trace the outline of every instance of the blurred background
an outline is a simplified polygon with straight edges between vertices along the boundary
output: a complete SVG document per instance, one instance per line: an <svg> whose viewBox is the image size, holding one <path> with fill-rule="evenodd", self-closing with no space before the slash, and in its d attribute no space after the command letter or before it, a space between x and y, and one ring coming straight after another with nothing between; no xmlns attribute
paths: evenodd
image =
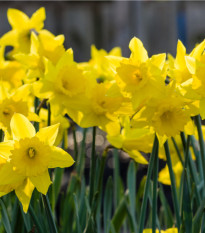
<svg viewBox="0 0 205 233"><path fill-rule="evenodd" d="M21 10L30 16L39 8L44 6L46 9L47 18L45 22L45 28L49 30L56 35L61 34L65 35L65 48L73 47L76 62L77 61L87 61L90 57L90 45L95 44L98 49L102 48L109 50L116 46L120 46L124 56L129 56L129 52L128 45L131 38L135 35L142 40L150 56L153 54L165 52L175 55L176 45L179 37L187 47L188 52L193 48L195 44L203 39L205 34L205 2L197 1L92 1L88 2L84 1L52 1L48 2L44 1L14 1L12 2L4 1L0 3L0 34L2 35L10 29L7 19L7 8L16 8Z"/></svg>

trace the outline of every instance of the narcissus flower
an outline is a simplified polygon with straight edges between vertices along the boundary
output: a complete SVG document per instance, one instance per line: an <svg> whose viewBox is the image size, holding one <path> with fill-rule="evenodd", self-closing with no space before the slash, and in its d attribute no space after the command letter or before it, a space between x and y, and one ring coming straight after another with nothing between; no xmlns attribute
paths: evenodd
<svg viewBox="0 0 205 233"><path fill-rule="evenodd" d="M122 123L120 128L119 126L119 131L117 135L113 135L107 134L107 138L110 143L117 148L121 149L128 153L128 155L132 158L137 162L143 164L147 164L148 162L140 152L149 153L151 152L152 148L152 144L154 140L154 133L149 130L150 129L142 128L135 128L131 127L129 118L125 117L124 121ZM120 130L121 126L123 128Z"/></svg>
<svg viewBox="0 0 205 233"><path fill-rule="evenodd" d="M0 80L6 85L12 88L16 88L22 85L22 80L24 80L25 76L26 76L25 71L20 63L14 60L6 60L4 56L5 49L4 47L0 47Z"/></svg>
<svg viewBox="0 0 205 233"><path fill-rule="evenodd" d="M31 32L31 43L30 52L25 54L23 53L19 53L14 56L16 60L23 64L28 71L27 74L27 81L35 81L37 77L38 78L42 78L43 75L45 71L44 57L46 58L54 64L56 64L65 51L63 44L64 40L64 36L60 35L55 37L53 34L46 30L41 30L41 32L39 32L38 36L33 32Z"/></svg>
<svg viewBox="0 0 205 233"><path fill-rule="evenodd" d="M192 71L191 73L189 69L190 65L189 59L188 61L187 56L192 59L199 59L202 53L205 48L205 40L195 47L192 52L188 55L186 53L186 49L180 40L179 40L177 44L177 49L176 56L175 60L170 54L168 57L168 61L169 65L168 74L171 78L172 79L176 81L176 83L180 84L192 78Z"/></svg>
<svg viewBox="0 0 205 233"><path fill-rule="evenodd" d="M46 194L49 186L51 183L50 177L48 172L48 168L63 167L69 167L75 162L69 154L60 148L53 146L57 136L59 124L40 129L37 134L34 127L25 116L15 113L12 118L11 123L11 129L14 141L13 142L13 147L8 152L8 147L2 150L7 157L6 163L2 164L0 168L0 192L5 193L15 190L16 194L23 206L24 211L27 212L31 196L34 188L36 187L39 192Z"/></svg>
<svg viewBox="0 0 205 233"><path fill-rule="evenodd" d="M170 228L166 230L160 230L160 232L163 233L178 233L178 229L176 228ZM152 233L152 229L145 229L144 228L143 233ZM157 229L156 228L156 233L159 233L159 230Z"/></svg>
<svg viewBox="0 0 205 233"><path fill-rule="evenodd" d="M81 63L80 66L85 70L92 72L92 74L93 78L97 80L97 82L99 82L110 81L114 79L115 72L113 72L113 65L109 61L107 58L107 56L112 56L121 57L121 49L118 47L113 48L109 53L102 49L98 50L96 48L93 44L91 47L91 59L86 63Z"/></svg>
<svg viewBox="0 0 205 233"><path fill-rule="evenodd" d="M144 103L148 99L152 96L157 96L160 92L160 88L164 85L165 75L164 69L166 54L161 54L155 55L148 59L148 55L142 43L139 39L134 37L130 42L129 47L131 51L131 55L130 58L125 58L120 61L116 70L117 74L116 76L116 80L118 84L123 92L131 94L132 98L132 102L134 109L138 108L140 104Z"/></svg>
<svg viewBox="0 0 205 233"><path fill-rule="evenodd" d="M34 113L30 111L30 107L29 104L28 99L30 92L30 85L24 85L14 90L10 93L7 88L6 89L2 83L0 83L0 129L4 130L9 136L10 132L10 121L14 113L20 113L29 118L29 120L34 121L39 121L39 117Z"/></svg>
<svg viewBox="0 0 205 233"><path fill-rule="evenodd" d="M67 133L65 133L68 128L70 127L70 123L68 118L67 118L62 115L58 115L56 116L51 113L51 124L55 124L60 123L59 129L58 131L58 135L55 141L54 145L59 145L63 138L66 139ZM40 128L45 127L46 127L48 119L48 110L43 108L42 108L39 113L40 120Z"/></svg>
<svg viewBox="0 0 205 233"><path fill-rule="evenodd" d="M44 26L44 21L46 17L45 13L45 9L42 7L33 14L31 18L30 18L25 14L19 10L15 9L9 9L7 13L8 19L9 22L12 28L12 30L3 35L0 41L0 44L4 46L12 46L15 48L11 51L10 55L21 52L24 53L28 53L30 49L30 39L31 31L34 31L38 33Z"/></svg>
<svg viewBox="0 0 205 233"><path fill-rule="evenodd" d="M73 51L69 48L62 56L59 60L55 66L54 66L52 62L45 58L45 74L43 78L38 81L34 83L34 87L35 93L38 97L43 98L48 98L51 105L52 110L55 115L58 115L66 111L70 116L70 110L72 113L72 109L75 105L75 103L82 102L84 101L84 94L86 87L88 84L82 70L78 68L78 64L73 61Z"/></svg>
<svg viewBox="0 0 205 233"><path fill-rule="evenodd" d="M186 105L185 99L181 96L177 90L174 85L170 84L166 86L160 91L164 94L159 98L153 98L134 116L133 121L133 125L135 125L135 121L144 121L144 125L148 125L154 129L157 135L161 146L169 137L174 137L182 131L186 130L187 134L192 135L194 132L194 125L190 117L190 109Z"/></svg>

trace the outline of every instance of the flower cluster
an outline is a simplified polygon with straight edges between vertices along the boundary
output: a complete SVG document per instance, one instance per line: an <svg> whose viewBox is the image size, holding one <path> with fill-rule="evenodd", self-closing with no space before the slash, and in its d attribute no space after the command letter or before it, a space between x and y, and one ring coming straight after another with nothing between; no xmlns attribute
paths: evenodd
<svg viewBox="0 0 205 233"><path fill-rule="evenodd" d="M96 126L107 133L107 140L115 147L123 150L138 163L147 164L148 162L141 152L150 153L156 134L159 141L159 157L166 160L162 146L168 140L174 139L178 141L179 134L184 131L188 135L194 135L195 129L192 117L199 114L205 120L205 83L204 79L205 67L205 40L197 45L190 54L186 54L186 49L179 40L177 46L176 59L169 54L166 60L166 53L149 56L141 41L135 37L130 40L129 47L131 52L130 57L126 58L122 56L120 48L116 47L108 53L102 49L98 50L93 44L91 48L91 58L88 62L78 63L73 59L73 50L64 48L64 35L56 36L44 28L45 12L44 8L40 8L30 18L19 10L13 9L8 9L8 20L12 29L0 38L0 74L1 78L0 89L0 127L4 134L4 140L0 145L0 194L4 195L14 189L25 210L27 211L32 192L35 186L39 192L45 195L51 182L47 168L71 166L74 162L71 156L61 149L52 145L58 145L64 135L63 131L69 127L69 122L65 115L69 116L75 123L84 128ZM38 100L49 103L51 110L51 123L62 123L42 128L46 121L47 109L39 108ZM179 158L173 154L172 161L175 174L180 177L183 169ZM164 183L171 184L167 167L159 175L159 180ZM40 122L40 129L37 133L30 121ZM5 54L7 46L12 46L12 50ZM56 141L59 126L61 133ZM37 108L33 106L37 101Z"/></svg>

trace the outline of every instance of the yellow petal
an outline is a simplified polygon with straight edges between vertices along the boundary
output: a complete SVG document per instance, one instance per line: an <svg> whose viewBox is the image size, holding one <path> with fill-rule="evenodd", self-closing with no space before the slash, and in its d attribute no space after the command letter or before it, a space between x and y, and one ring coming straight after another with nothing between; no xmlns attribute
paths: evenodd
<svg viewBox="0 0 205 233"><path fill-rule="evenodd" d="M189 120L191 121L187 121L189 122L185 125L184 130L187 135L193 135L195 131L195 126L192 120Z"/></svg>
<svg viewBox="0 0 205 233"><path fill-rule="evenodd" d="M60 124L59 123L57 124L43 128L40 129L39 132L37 132L36 136L42 141L51 146L55 143L56 138L58 134L59 126Z"/></svg>
<svg viewBox="0 0 205 233"><path fill-rule="evenodd" d="M166 54L164 53L162 54L153 55L151 58L151 63L158 67L162 70L164 66L166 57Z"/></svg>
<svg viewBox="0 0 205 233"><path fill-rule="evenodd" d="M194 58L189 56L185 56L185 59L187 67L190 73L193 74L195 73L196 66L195 63L195 59Z"/></svg>
<svg viewBox="0 0 205 233"><path fill-rule="evenodd" d="M39 116L35 113L31 112L28 113L28 118L30 121L41 122L41 120Z"/></svg>
<svg viewBox="0 0 205 233"><path fill-rule="evenodd" d="M37 190L45 195L46 195L47 192L49 187L52 182L51 183L50 177L47 169L42 175L34 177L35 176L29 177L29 178L34 186L38 189Z"/></svg>
<svg viewBox="0 0 205 233"><path fill-rule="evenodd" d="M171 182L169 172L167 164L163 169L159 172L158 181L166 185L171 185Z"/></svg>
<svg viewBox="0 0 205 233"><path fill-rule="evenodd" d="M12 164L7 162L7 163L1 166L0 173L0 185L4 185L13 184L19 183L23 181L25 177L23 176L18 174L18 173L13 170L13 166Z"/></svg>
<svg viewBox="0 0 205 233"><path fill-rule="evenodd" d="M15 9L8 9L7 15L8 19L9 22L12 27L13 28L18 29L22 29L27 22L28 24L29 19L28 16L19 10Z"/></svg>
<svg viewBox="0 0 205 233"><path fill-rule="evenodd" d="M47 167L52 168L59 167L63 168L65 167L69 167L73 165L74 161L70 154L69 154L65 151L62 149L58 147L53 147L55 146L51 147L51 155L50 153L51 157L50 159L49 166Z"/></svg>
<svg viewBox="0 0 205 233"><path fill-rule="evenodd" d="M44 25L44 21L46 17L45 9L46 8L42 7L39 9L32 15L31 20L31 24L32 28L34 28L38 30L42 29Z"/></svg>
<svg viewBox="0 0 205 233"><path fill-rule="evenodd" d="M22 139L26 137L31 137L35 136L35 129L33 125L30 122L24 115L17 113L15 113L12 118L11 121L10 125L12 133L14 140L18 140Z"/></svg>
<svg viewBox="0 0 205 233"><path fill-rule="evenodd" d="M1 82L0 87L0 99L1 101L9 97L8 91L7 93L5 86L4 88L3 82Z"/></svg>
<svg viewBox="0 0 205 233"><path fill-rule="evenodd" d="M175 61L175 66L177 69L184 68L186 64L185 63L185 58L184 58L186 54L186 49L180 40L178 40L177 47L177 53Z"/></svg>
<svg viewBox="0 0 205 233"><path fill-rule="evenodd" d="M34 186L28 178L26 179L25 179L23 183L16 189L15 188L15 192L23 207L23 211L26 213L28 209L29 205L33 190L34 190Z"/></svg>
<svg viewBox="0 0 205 233"><path fill-rule="evenodd" d="M13 141L6 141L8 142L4 142L0 143L0 165L4 159L5 163L6 161L9 157L11 155L11 151L13 148Z"/></svg>
<svg viewBox="0 0 205 233"><path fill-rule="evenodd" d="M129 155L130 157L134 159L137 163L144 164L148 164L148 162L139 151L135 150L129 151L125 150Z"/></svg>
<svg viewBox="0 0 205 233"><path fill-rule="evenodd" d="M131 58L132 56L135 60L139 60L140 62L144 62L148 59L148 55L146 50L143 45L143 43L137 38L135 37L130 41L129 46L129 47L132 53L132 54Z"/></svg>
<svg viewBox="0 0 205 233"><path fill-rule="evenodd" d="M203 52L205 47L205 40L204 40L194 48L190 55L191 56L195 58L195 59L199 59Z"/></svg>

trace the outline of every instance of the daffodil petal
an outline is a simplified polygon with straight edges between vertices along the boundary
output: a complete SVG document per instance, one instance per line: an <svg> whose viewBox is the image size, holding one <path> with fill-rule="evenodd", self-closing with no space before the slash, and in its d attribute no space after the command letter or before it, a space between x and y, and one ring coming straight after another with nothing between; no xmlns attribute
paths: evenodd
<svg viewBox="0 0 205 233"><path fill-rule="evenodd" d="M59 125L60 125L59 123L57 124L43 128L40 129L39 132L37 132L36 136L42 141L46 142L45 143L50 145L51 146L53 145L55 141L58 134Z"/></svg>
<svg viewBox="0 0 205 233"><path fill-rule="evenodd" d="M17 113L15 113L12 118L11 121L10 125L12 133L14 140L18 140L22 139L26 137L31 137L35 136L35 129L33 125L30 122L24 115Z"/></svg>
<svg viewBox="0 0 205 233"><path fill-rule="evenodd" d="M47 167L52 168L59 167L63 168L65 167L69 167L73 165L74 161L70 154L69 154L65 151L62 149L58 147L53 147L55 146L51 147L51 158L49 164L49 166Z"/></svg>
<svg viewBox="0 0 205 233"><path fill-rule="evenodd" d="M12 164L7 162L7 163L1 166L0 173L0 185L5 185L18 183L22 182L22 181L25 177L21 175L20 175L16 172L13 170L13 166Z"/></svg>
<svg viewBox="0 0 205 233"><path fill-rule="evenodd" d="M23 211L26 213L28 209L30 201L32 194L33 191L35 187L34 186L31 181L27 178L28 179L25 179L23 183L16 189L15 188L15 192L23 207Z"/></svg>
<svg viewBox="0 0 205 233"><path fill-rule="evenodd" d="M37 30L39 30L43 28L44 24L45 23L43 23L46 17L45 9L46 8L42 7L39 9L32 15L31 20L31 25Z"/></svg>
<svg viewBox="0 0 205 233"><path fill-rule="evenodd" d="M50 177L47 169L42 175L34 177L35 176L29 177L29 178L34 186L38 189L37 190L45 195L46 195L47 192L49 187L52 182L51 183Z"/></svg>
<svg viewBox="0 0 205 233"><path fill-rule="evenodd" d="M18 29L22 29L24 26L26 22L27 24L29 20L28 16L19 10L10 8L11 9L8 9L7 15L9 23L11 24L12 28Z"/></svg>
<svg viewBox="0 0 205 233"><path fill-rule="evenodd" d="M0 143L0 165L1 163L1 158L7 160L11 154L11 150L13 149L13 141L6 141L8 142L4 142Z"/></svg>
<svg viewBox="0 0 205 233"><path fill-rule="evenodd" d="M126 150L125 150L129 155L130 157L134 159L137 163L144 164L148 164L148 162L139 151L135 150L130 151Z"/></svg>
<svg viewBox="0 0 205 233"><path fill-rule="evenodd" d="M137 38L135 37L130 41L129 46L129 47L132 53L132 54L131 58L132 57L135 59L141 61L139 62L144 62L148 59L148 55L146 50L143 45L143 43Z"/></svg>

